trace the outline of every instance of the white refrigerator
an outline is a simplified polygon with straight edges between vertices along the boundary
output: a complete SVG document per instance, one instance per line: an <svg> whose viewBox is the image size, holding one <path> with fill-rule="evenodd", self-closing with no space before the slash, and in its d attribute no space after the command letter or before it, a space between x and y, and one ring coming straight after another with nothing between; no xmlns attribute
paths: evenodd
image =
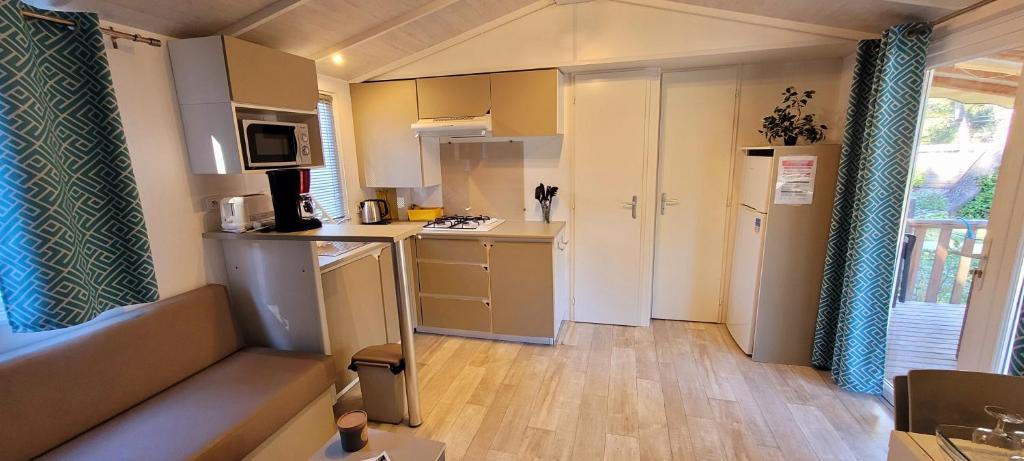
<svg viewBox="0 0 1024 461"><path fill-rule="evenodd" d="M766 221L770 196L770 184L774 157L747 155L743 160L739 174L738 194L739 200L735 227L727 312L726 317L728 329L738 346L747 354L752 354L757 303L757 297L760 281Z"/></svg>
<svg viewBox="0 0 1024 461"><path fill-rule="evenodd" d="M756 361L805 365L809 365L838 168L839 145L814 145L808 146L746 148L737 171L738 191L726 316L727 328L739 347Z"/></svg>

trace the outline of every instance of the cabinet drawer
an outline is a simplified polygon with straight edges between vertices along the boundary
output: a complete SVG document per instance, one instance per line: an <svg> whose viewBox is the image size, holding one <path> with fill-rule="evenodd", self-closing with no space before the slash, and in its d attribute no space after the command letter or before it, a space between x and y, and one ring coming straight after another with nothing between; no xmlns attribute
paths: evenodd
<svg viewBox="0 0 1024 461"><path fill-rule="evenodd" d="M472 297L489 298L489 280L488 273L482 265L472 264L455 264L426 262L420 261L418 265L419 275L419 288L421 293L430 294L463 296Z"/></svg>
<svg viewBox="0 0 1024 461"><path fill-rule="evenodd" d="M490 309L483 300L469 300L434 297L423 295L421 299L422 323L426 326L441 328L490 332Z"/></svg>
<svg viewBox="0 0 1024 461"><path fill-rule="evenodd" d="M423 259L444 261L476 263L483 264L487 262L486 247L478 240L458 240L436 239L423 238L418 240L417 245L417 259Z"/></svg>

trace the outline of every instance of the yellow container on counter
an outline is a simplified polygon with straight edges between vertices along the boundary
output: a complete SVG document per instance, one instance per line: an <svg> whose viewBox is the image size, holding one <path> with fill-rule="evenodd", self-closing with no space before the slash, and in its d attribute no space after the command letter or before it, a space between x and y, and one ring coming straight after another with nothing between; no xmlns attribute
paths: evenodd
<svg viewBox="0 0 1024 461"><path fill-rule="evenodd" d="M407 212L410 221L432 221L443 216L443 208L418 208L416 209L408 209Z"/></svg>

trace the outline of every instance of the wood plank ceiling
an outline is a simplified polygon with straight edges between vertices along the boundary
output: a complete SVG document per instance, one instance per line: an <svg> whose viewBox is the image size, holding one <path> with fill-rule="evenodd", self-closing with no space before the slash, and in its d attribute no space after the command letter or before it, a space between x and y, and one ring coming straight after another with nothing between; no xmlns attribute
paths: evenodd
<svg viewBox="0 0 1024 461"><path fill-rule="evenodd" d="M556 0L27 0L36 6L55 9L96 11L103 19L173 37L185 38L219 34L227 34L327 63L335 53L344 58L344 64L336 66L320 65L321 71L343 79L350 79L371 73L391 63L452 39L474 29L544 2L555 4ZM972 0L622 0L643 5L667 1L866 32L877 33L892 25L908 21L934 19L969 4Z"/></svg>
<svg viewBox="0 0 1024 461"><path fill-rule="evenodd" d="M933 98L947 98L956 100L966 104L995 104L1012 109L1016 98L1024 64L1024 50L1008 50L987 56L974 59L935 69L929 94Z"/></svg>

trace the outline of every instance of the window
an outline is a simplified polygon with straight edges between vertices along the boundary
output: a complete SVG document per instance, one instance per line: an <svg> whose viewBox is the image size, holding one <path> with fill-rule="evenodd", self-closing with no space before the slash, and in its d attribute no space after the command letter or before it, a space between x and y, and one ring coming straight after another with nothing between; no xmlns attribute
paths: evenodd
<svg viewBox="0 0 1024 461"><path fill-rule="evenodd" d="M337 221L344 219L347 215L342 182L342 173L340 157L335 136L335 128L332 98L328 95L320 94L317 106L325 168L311 169L310 190L311 194L330 217Z"/></svg>

